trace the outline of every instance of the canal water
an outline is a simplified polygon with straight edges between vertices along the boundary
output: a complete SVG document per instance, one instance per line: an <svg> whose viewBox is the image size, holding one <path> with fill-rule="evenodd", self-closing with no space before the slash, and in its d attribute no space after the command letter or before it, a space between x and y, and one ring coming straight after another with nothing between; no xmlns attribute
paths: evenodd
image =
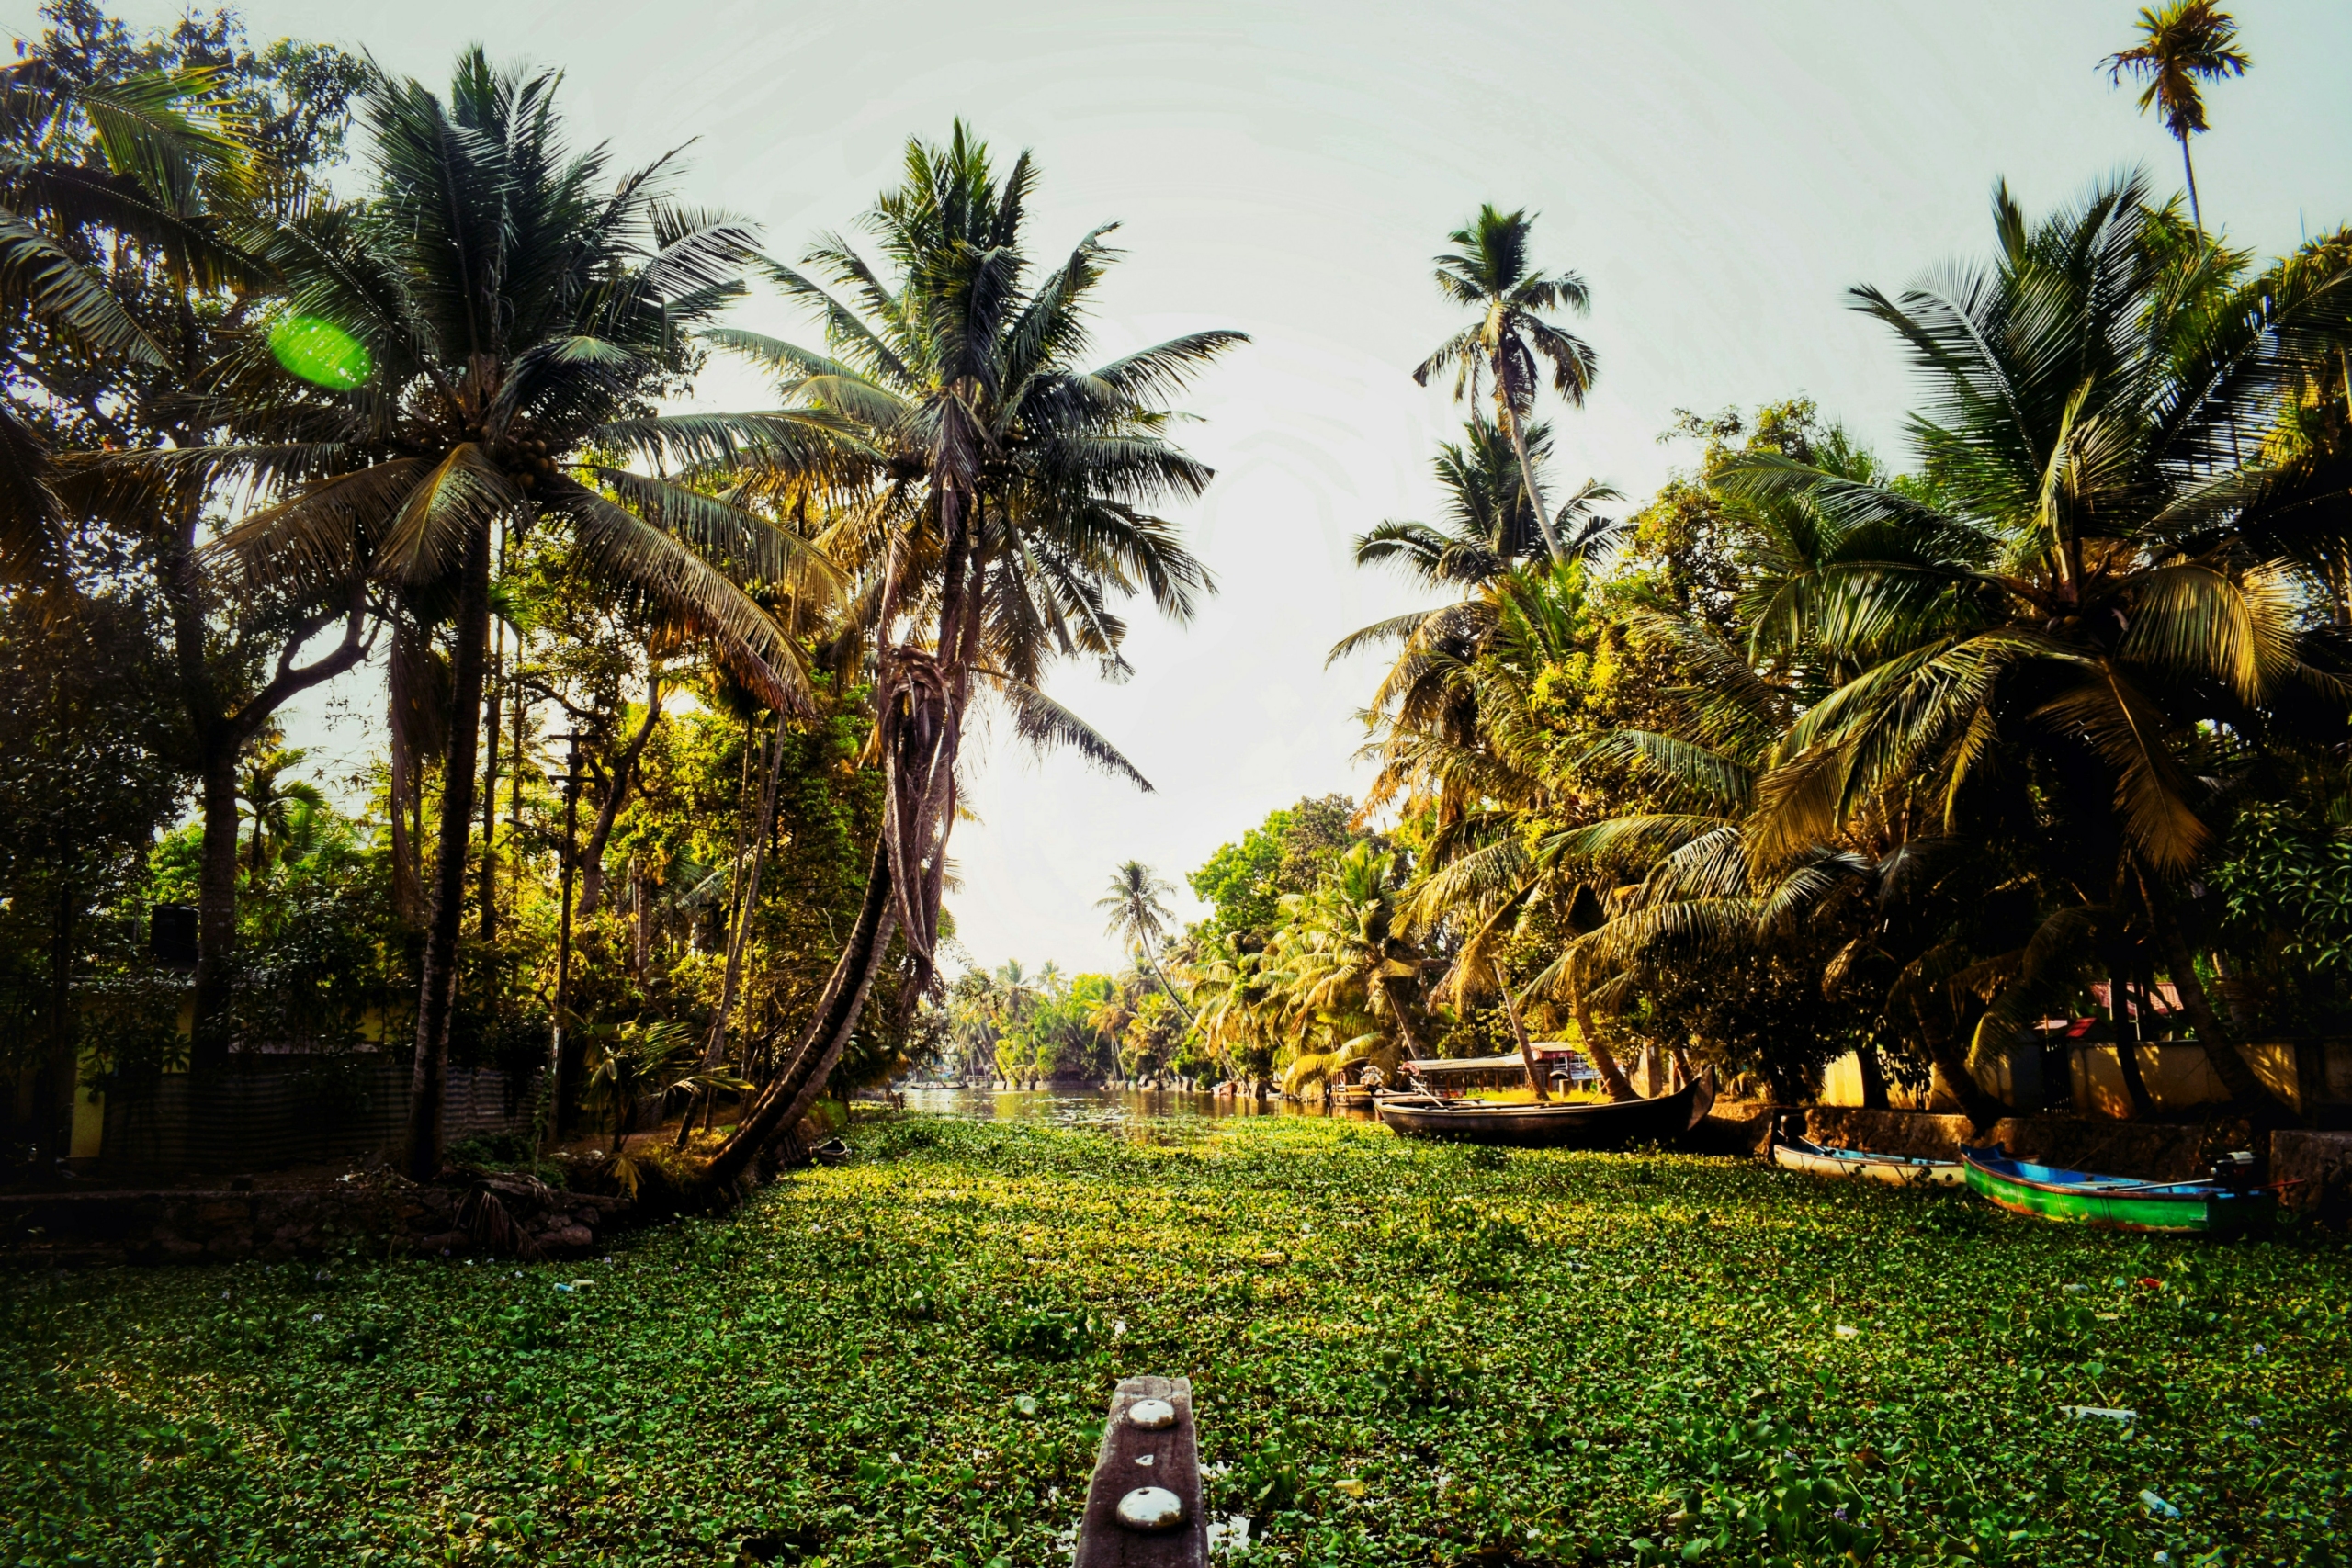
<svg viewBox="0 0 2352 1568"><path fill-rule="evenodd" d="M1335 1114L1319 1105L1304 1105L1276 1098L1263 1100L1169 1089L1085 1089L993 1090L982 1089L921 1089L903 1091L904 1105L910 1111L975 1119L1034 1122L1063 1126L1117 1129L1151 1122L1193 1117Z"/></svg>

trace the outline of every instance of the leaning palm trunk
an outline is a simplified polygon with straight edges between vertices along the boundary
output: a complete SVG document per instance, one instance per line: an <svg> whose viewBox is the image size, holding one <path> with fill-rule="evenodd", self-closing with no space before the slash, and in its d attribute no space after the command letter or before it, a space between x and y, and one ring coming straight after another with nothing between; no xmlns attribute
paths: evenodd
<svg viewBox="0 0 2352 1568"><path fill-rule="evenodd" d="M2294 1113L2268 1089L2248 1065L2219 1017L2197 971L2194 958L2169 901L2158 886L2143 874L2141 885L2166 964L2213 1070L2237 1109L2265 1122L2292 1122Z"/></svg>
<svg viewBox="0 0 2352 1568"><path fill-rule="evenodd" d="M1920 1024L1930 1064L1973 1125L1982 1130L2009 1113L2011 1108L1984 1089L1972 1069L1960 1032L1946 1026L1941 1005L1931 1009L1915 994L1911 1004Z"/></svg>
<svg viewBox="0 0 2352 1568"><path fill-rule="evenodd" d="M1578 1031L1580 1043L1613 1101L1623 1102L1639 1099L1623 1067L1601 1039L1583 987L1581 976L1572 960L1568 976L1571 1008Z"/></svg>
<svg viewBox="0 0 2352 1568"><path fill-rule="evenodd" d="M700 1184L707 1194L733 1187L766 1145L796 1128L820 1097L854 1032L896 936L904 938L916 985L929 983L944 880L946 838L954 818L954 770L970 672L961 652L977 645L981 563L972 562L968 592L964 572L971 553L959 532L948 563L950 591L941 607L942 651L937 659L912 647L886 645L880 653L879 739L885 774L885 817L869 869L859 919L819 999L808 1024L729 1139L704 1169ZM876 637L887 637L894 608L886 604ZM895 586L897 552L885 570Z"/></svg>
<svg viewBox="0 0 2352 1568"><path fill-rule="evenodd" d="M406 1170L412 1180L429 1181L438 1174L443 1147L448 1038L457 985L457 951L466 899L466 869L471 823L476 756L488 639L490 543L487 525L475 524L466 540L455 660L453 711L448 740L431 918L424 951L407 1137Z"/></svg>
<svg viewBox="0 0 2352 1568"><path fill-rule="evenodd" d="M1506 1014L1522 1061L1531 1089L1538 1101L1548 1101L1548 1093L1540 1075L1530 1040L1510 987L1509 978L1498 963L1494 967L1497 981L1501 992Z"/></svg>

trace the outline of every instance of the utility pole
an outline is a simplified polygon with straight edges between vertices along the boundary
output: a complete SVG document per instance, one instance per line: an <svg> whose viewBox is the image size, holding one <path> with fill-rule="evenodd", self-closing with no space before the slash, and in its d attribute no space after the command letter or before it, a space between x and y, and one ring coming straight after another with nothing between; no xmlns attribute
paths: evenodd
<svg viewBox="0 0 2352 1568"><path fill-rule="evenodd" d="M567 743L563 793L565 810L565 837L560 861L560 909L558 972L555 990L548 1076L549 1094L545 1142L551 1145L559 1131L565 1086L563 1077L567 1041L567 1016L576 849L577 811L581 789L581 737L574 731L550 737Z"/></svg>

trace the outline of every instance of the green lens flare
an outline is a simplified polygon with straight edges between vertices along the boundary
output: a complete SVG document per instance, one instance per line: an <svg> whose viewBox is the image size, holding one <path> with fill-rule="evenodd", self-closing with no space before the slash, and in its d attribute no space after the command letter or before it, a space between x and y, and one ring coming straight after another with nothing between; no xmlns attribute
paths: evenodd
<svg viewBox="0 0 2352 1568"><path fill-rule="evenodd" d="M372 359L366 346L350 333L319 318L296 316L284 318L272 326L267 340L275 357L287 372L318 385L335 390L347 390L365 382L373 371Z"/></svg>

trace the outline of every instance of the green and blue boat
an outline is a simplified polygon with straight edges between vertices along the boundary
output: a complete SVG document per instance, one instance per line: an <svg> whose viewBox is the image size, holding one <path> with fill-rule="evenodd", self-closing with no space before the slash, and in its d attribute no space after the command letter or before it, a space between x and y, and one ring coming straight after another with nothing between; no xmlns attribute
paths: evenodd
<svg viewBox="0 0 2352 1568"><path fill-rule="evenodd" d="M2150 1181L2044 1166L2012 1158L1998 1147L1962 1150L1968 1187L1997 1204L2014 1212L2101 1228L2163 1234L2222 1235L2241 1234L2267 1223L2277 1211L2275 1191L2214 1180Z"/></svg>

